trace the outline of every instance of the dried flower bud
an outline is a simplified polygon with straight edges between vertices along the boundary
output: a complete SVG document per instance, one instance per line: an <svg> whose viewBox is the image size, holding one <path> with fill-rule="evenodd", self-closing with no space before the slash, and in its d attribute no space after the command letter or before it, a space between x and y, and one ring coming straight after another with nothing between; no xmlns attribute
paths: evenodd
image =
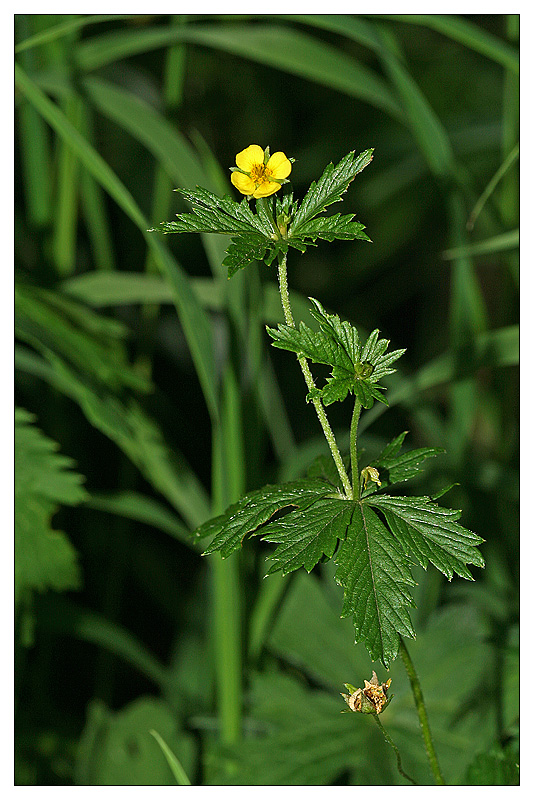
<svg viewBox="0 0 534 800"><path fill-rule="evenodd" d="M387 696L387 692L391 683L391 678L385 683L379 683L376 673L373 671L371 681L364 680L364 689L352 687L349 683L345 685L350 694L341 693L350 710L356 712L370 714L368 713L380 714L389 703L392 698Z"/></svg>

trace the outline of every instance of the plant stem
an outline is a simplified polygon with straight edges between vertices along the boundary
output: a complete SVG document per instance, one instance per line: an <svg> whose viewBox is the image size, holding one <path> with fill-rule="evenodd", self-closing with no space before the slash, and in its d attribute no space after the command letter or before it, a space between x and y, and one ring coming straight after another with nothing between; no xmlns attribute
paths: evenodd
<svg viewBox="0 0 534 800"><path fill-rule="evenodd" d="M414 700L418 713L423 738L430 765L437 785L445 785L445 781L442 774L434 747L430 730L427 714L420 683L412 661L402 637L400 637L400 653L411 684Z"/></svg>
<svg viewBox="0 0 534 800"><path fill-rule="evenodd" d="M353 493L349 478L345 469L339 449L322 403L320 399L311 399L329 446L345 492L348 498L353 498ZM278 270L280 295L286 324L296 328L290 304L287 275L287 258L285 254L279 261L279 266ZM316 388L315 383L308 364L306 358L298 355L298 360L302 370L307 387L310 392Z"/></svg>
<svg viewBox="0 0 534 800"><path fill-rule="evenodd" d="M395 753L397 762L397 767L398 771L403 777L409 781L414 785L418 785L416 781L404 772L402 766L400 753L398 749L389 735L383 726L379 718L378 714L372 714L386 741L393 749Z"/></svg>
<svg viewBox="0 0 534 800"><path fill-rule="evenodd" d="M353 496L360 500L360 493L361 495L358 464L357 441L358 424L362 406L360 402L356 399L354 405L350 431L350 450Z"/></svg>

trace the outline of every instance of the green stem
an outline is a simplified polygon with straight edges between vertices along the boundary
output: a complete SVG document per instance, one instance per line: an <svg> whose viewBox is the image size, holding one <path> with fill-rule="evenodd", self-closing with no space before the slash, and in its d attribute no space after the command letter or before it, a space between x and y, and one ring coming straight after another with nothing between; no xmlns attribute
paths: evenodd
<svg viewBox="0 0 534 800"><path fill-rule="evenodd" d="M353 491L333 432L320 399L311 399L320 422L345 491L348 498L353 498ZM286 324L296 328L290 304L287 275L287 258L285 254L279 261L279 284L281 300ZM312 392L316 387L309 366L305 357L299 355L298 360L301 367L308 390Z"/></svg>
<svg viewBox="0 0 534 800"><path fill-rule="evenodd" d="M400 654L410 681L413 695L418 714L425 747L431 768L437 785L445 785L445 781L441 772L436 753L433 743L421 687L415 668L402 637L400 637Z"/></svg>
<svg viewBox="0 0 534 800"><path fill-rule="evenodd" d="M358 464L357 441L358 424L362 407L361 403L356 398L354 405L350 431L350 452L352 477L353 495L359 499L361 494L359 474Z"/></svg>
<svg viewBox="0 0 534 800"><path fill-rule="evenodd" d="M387 743L391 746L395 753L397 762L397 767L398 771L403 777L409 781L414 785L418 785L417 782L406 773L404 771L402 767L401 758L400 753L397 747L383 726L377 714L372 714L372 715L381 731Z"/></svg>

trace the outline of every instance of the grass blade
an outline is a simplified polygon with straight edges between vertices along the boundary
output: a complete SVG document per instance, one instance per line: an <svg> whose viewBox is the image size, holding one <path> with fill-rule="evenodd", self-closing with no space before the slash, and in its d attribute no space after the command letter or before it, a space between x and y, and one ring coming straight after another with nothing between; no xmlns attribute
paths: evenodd
<svg viewBox="0 0 534 800"><path fill-rule="evenodd" d="M519 247L519 229L495 236L488 239L460 247L447 250L442 253L443 260L453 260L468 257L495 253L515 249Z"/></svg>
<svg viewBox="0 0 534 800"><path fill-rule="evenodd" d="M78 217L79 164L77 156L63 139L59 144L56 207L54 217L53 255L57 272L61 276L65 276L74 272L76 261L76 241ZM73 93L63 101L63 112L74 128L79 129L81 124L83 111L81 98Z"/></svg>
<svg viewBox="0 0 534 800"><path fill-rule="evenodd" d="M155 499L133 491L125 491L116 493L108 493L92 492L84 504L89 508L140 522L162 531L195 550L196 543L191 536L190 532L173 512Z"/></svg>
<svg viewBox="0 0 534 800"><path fill-rule="evenodd" d="M180 30L154 27L144 31L126 31L95 37L80 44L75 52L79 67L86 71L94 70L114 61L179 41L184 41L223 50L276 68L332 88L359 99L381 109L396 118L403 119L402 111L384 81L371 70L340 51L304 33L275 25L189 25Z"/></svg>
<svg viewBox="0 0 534 800"><path fill-rule="evenodd" d="M470 349L467 362L462 365L462 376L471 374L482 367L492 369L510 366L516 366L519 362L519 326L514 325L482 333L476 337ZM458 360L448 351L424 365L411 377L398 378L399 384L392 387L388 395L389 407L400 404L410 407L416 403L421 393L434 387L452 382L456 377L460 377L458 370ZM376 404L373 408L363 414L359 426L362 431L368 428L386 409L382 404Z"/></svg>
<svg viewBox="0 0 534 800"><path fill-rule="evenodd" d="M390 31L381 28L380 33L382 43L381 56L385 69L397 91L403 105L408 124L431 171L438 178L450 178L454 176L455 169L453 152L446 130L426 99L418 86L401 62L398 56L399 49L395 38Z"/></svg>
<svg viewBox="0 0 534 800"><path fill-rule="evenodd" d="M213 619L218 712L221 726L221 741L228 746L235 745L241 738L242 675L241 650L241 594L239 568L241 562L236 558L224 560L216 556L211 562L214 595L213 604ZM238 500L245 492L244 447L239 394L232 367L227 365L223 382L222 406L219 423L214 426L212 455L213 515L221 514L229 504Z"/></svg>
<svg viewBox="0 0 534 800"><path fill-rule="evenodd" d="M497 185L507 173L519 157L519 143L517 143L503 162L493 177L489 182L473 209L470 215L466 226L468 230L472 230L476 220L485 204L494 191Z"/></svg>
<svg viewBox="0 0 534 800"><path fill-rule="evenodd" d="M115 14L111 15L91 15L63 22L37 34L26 38L15 47L15 53L20 53L41 45L49 43L81 29L89 25L130 18L136 15Z"/></svg>
<svg viewBox="0 0 534 800"><path fill-rule="evenodd" d="M49 224L52 218L52 171L50 147L48 135L44 121L40 115L30 103L24 101L19 104L18 113L18 132L21 154L21 164L27 212L30 223L37 228L44 227ZM28 52L21 55L21 62L28 73L32 73L37 67L37 62L34 54ZM18 29L26 31L28 27L28 15L18 15L16 19Z"/></svg>
<svg viewBox="0 0 534 800"><path fill-rule="evenodd" d="M150 730L149 733L154 737L161 749L172 772L178 785L191 785L187 775L180 762L159 734L154 730Z"/></svg>
<svg viewBox="0 0 534 800"><path fill-rule="evenodd" d="M56 357L52 355L49 363L25 348L16 347L15 367L46 381L79 405L91 424L114 442L131 460L155 489L163 495L193 529L206 520L210 512L208 499L201 483L176 448L169 450L157 425L135 403L127 406L119 401L113 394L94 391L89 383L79 378Z"/></svg>
<svg viewBox="0 0 534 800"><path fill-rule="evenodd" d="M139 228L153 253L159 268L166 275L174 289L175 304L186 336L210 413L217 416L217 394L211 325L209 319L197 301L186 275L161 241L147 231L149 225L129 192L104 160L67 120L64 115L38 88L17 64L15 70L17 85L39 112L61 137L65 139L76 153L84 165Z"/></svg>
<svg viewBox="0 0 534 800"><path fill-rule="evenodd" d="M121 658L134 667L164 691L168 686L169 674L166 668L127 630L97 614L73 603L71 599L49 593L42 601L40 619L41 628L55 634L72 636L101 647Z"/></svg>
<svg viewBox="0 0 534 800"><path fill-rule="evenodd" d="M386 15L371 15L375 17L379 17L422 26L432 29L484 55L500 64L516 74L519 74L519 57L517 49L467 20L448 14L390 14Z"/></svg>

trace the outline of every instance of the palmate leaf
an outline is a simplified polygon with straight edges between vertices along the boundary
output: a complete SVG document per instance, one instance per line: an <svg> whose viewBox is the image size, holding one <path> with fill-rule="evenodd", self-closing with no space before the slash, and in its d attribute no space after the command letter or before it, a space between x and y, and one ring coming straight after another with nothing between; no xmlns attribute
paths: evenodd
<svg viewBox="0 0 534 800"><path fill-rule="evenodd" d="M195 534L199 537L214 536L206 554L220 551L223 558L238 550L246 534L257 535L263 540L277 545L269 559L274 562L267 574L279 571L286 574L302 567L309 572L324 558L332 558L337 565L336 580L345 589L342 616L352 616L357 642L363 642L373 660L381 659L386 668L398 654L399 636L415 636L408 611L413 604L409 588L415 584L410 570L415 563L427 568L429 560L450 580L454 573L468 580L473 580L466 564L484 567L484 561L476 546L484 540L458 523L461 512L441 507L428 497L411 498L365 493L360 500L349 500L336 486L336 476L323 469L316 469L313 477L279 486L268 486L249 494L218 517L205 523ZM404 480L414 475L428 456L437 454L431 448L424 448L399 456L405 434L401 434L386 447L381 455L381 463L388 460L397 479Z"/></svg>
<svg viewBox="0 0 534 800"><path fill-rule="evenodd" d="M324 555L331 559L339 539L344 539L353 511L353 505L345 500L324 497L308 508L296 511L270 524L263 533L262 539L279 545L270 558L275 561L268 574L281 570L284 575L303 566L309 573Z"/></svg>
<svg viewBox="0 0 534 800"><path fill-rule="evenodd" d="M369 149L356 156L353 150L335 166L330 162L317 182L313 182L297 210L290 225L289 232L290 238L300 236L302 228L318 214L325 210L328 205L340 200L354 177L369 164L373 156L373 150Z"/></svg>

